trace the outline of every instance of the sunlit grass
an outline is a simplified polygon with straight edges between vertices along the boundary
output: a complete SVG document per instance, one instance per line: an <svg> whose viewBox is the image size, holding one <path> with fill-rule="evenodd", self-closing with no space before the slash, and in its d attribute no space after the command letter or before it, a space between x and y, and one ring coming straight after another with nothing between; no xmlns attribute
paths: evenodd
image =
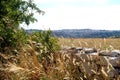
<svg viewBox="0 0 120 80"><path fill-rule="evenodd" d="M73 47L71 46L80 47L87 47L101 49L112 49L112 48L116 49L120 49L120 38L76 38L78 39L72 38L59 38L59 44L62 46L69 46Z"/></svg>
<svg viewBox="0 0 120 80"><path fill-rule="evenodd" d="M39 54L35 49L35 48L32 44L28 44L28 45L23 46L21 50L19 52L18 59L18 63L14 64L11 62L10 62L15 68L15 72L12 66L10 67L12 67L12 71L10 71L11 68L9 67L8 67L6 72L6 69L0 72L0 73L5 76L0 76L0 79L15 80L119 80L120 78L120 77L115 71L115 70L107 58L107 57L95 55L92 56L92 55L81 54L77 55L71 53L67 53L59 52L52 53L45 58L41 61L40 62L38 58L37 60L37 54ZM93 47L103 49L110 48L114 48L119 49L119 43L120 39L97 39L99 38L93 39L71 39L73 38L69 39L61 38L63 39L59 39L59 45L63 46L67 46L86 47ZM120 61L117 62L120 63ZM3 55L5 56L4 53Z"/></svg>

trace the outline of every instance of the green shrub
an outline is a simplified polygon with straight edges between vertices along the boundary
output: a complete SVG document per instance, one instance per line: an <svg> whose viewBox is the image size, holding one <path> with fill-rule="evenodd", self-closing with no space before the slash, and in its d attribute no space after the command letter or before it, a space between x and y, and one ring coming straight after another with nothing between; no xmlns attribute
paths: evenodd
<svg viewBox="0 0 120 80"><path fill-rule="evenodd" d="M6 47L11 48L19 48L25 44L27 40L27 36L24 30L25 29L18 29L20 30L8 28L2 28L1 26L0 33L0 38L1 36L0 43L0 50L3 51L4 51L4 50Z"/></svg>
<svg viewBox="0 0 120 80"><path fill-rule="evenodd" d="M8 51L4 49L7 47L8 48L13 48L17 47L18 48L26 42L26 35L24 30L23 29L19 29L20 24L24 23L24 24L28 25L32 22L33 23L38 20L36 18L35 20L34 13L35 12L44 14L44 11L41 11L37 6L32 0L0 0L0 9L1 7L0 12L0 51Z"/></svg>
<svg viewBox="0 0 120 80"><path fill-rule="evenodd" d="M48 30L46 31L34 32L32 35L32 40L36 42L36 43L40 43L41 45L39 47L40 52L41 50L42 55L39 56L43 57L47 57L45 56L50 55L50 53L53 53L59 50L60 50L60 46L58 44L58 38L56 37L52 37L51 34L52 34L51 30Z"/></svg>

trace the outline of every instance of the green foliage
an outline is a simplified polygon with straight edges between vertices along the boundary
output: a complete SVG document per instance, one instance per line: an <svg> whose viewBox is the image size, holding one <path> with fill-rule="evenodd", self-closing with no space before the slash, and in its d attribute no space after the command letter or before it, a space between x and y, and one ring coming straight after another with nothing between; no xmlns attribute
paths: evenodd
<svg viewBox="0 0 120 80"><path fill-rule="evenodd" d="M42 55L42 56L46 57L45 56L50 55L50 53L53 53L61 48L60 47L58 44L58 40L57 37L53 37L51 36L52 32L49 30L47 31L34 32L32 35L32 40L36 42L36 43L40 43L42 45L38 48L41 50L43 51L41 51Z"/></svg>
<svg viewBox="0 0 120 80"><path fill-rule="evenodd" d="M22 27L19 31L18 29L16 36L15 34L16 37L14 38L17 38L17 42L16 40L17 44L16 47L21 46L22 46L27 42L28 38L28 37L24 29Z"/></svg>
<svg viewBox="0 0 120 80"><path fill-rule="evenodd" d="M25 29L20 29L20 30L8 28L9 29L1 30L0 29L0 34L1 32L0 36L2 36L0 40L0 44L1 50L4 50L5 47L12 47L10 48L14 47L18 48L22 46L26 43L27 39L27 36L24 30Z"/></svg>
<svg viewBox="0 0 120 80"><path fill-rule="evenodd" d="M9 28L7 29L0 28L2 29L0 29L0 33L1 39L0 46L3 48L7 46L7 47L10 46L14 46L15 44L16 43L12 41L16 41L13 39L15 39L15 35L13 34L17 33L13 30Z"/></svg>
<svg viewBox="0 0 120 80"><path fill-rule="evenodd" d="M28 25L30 24L30 22L38 21L34 18L34 12L43 13L45 13L39 9L36 5L36 4L33 3L32 0L26 0L28 1L24 0L26 1L22 0L0 0L0 49L2 50L6 47L17 47L23 45L26 41L26 34L24 30L23 29L19 29L19 27L21 23L24 23Z"/></svg>
<svg viewBox="0 0 120 80"><path fill-rule="evenodd" d="M1 0L0 3L0 9L1 7L0 11L0 15L1 21L0 19L1 24L2 24L7 27L16 27L13 25L17 25L17 28L19 24L22 23L26 23L28 26L30 23L31 22L38 21L33 17L34 15L33 10L35 13L35 11L39 13L45 13L39 9L31 0L26 1L20 0L8 0L10 1L5 0Z"/></svg>

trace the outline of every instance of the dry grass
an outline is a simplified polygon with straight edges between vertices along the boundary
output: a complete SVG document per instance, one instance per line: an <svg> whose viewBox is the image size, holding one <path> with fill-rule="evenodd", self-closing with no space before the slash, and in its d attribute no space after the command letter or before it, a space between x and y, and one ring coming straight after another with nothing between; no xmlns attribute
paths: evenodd
<svg viewBox="0 0 120 80"><path fill-rule="evenodd" d="M13 65L15 69L13 71L13 67L11 65L11 68L6 71L6 69L4 70L0 70L1 71L0 73L4 76L0 76L0 79L13 80L119 80L120 78L118 74L114 72L114 70L112 66L110 64L106 57L92 56L88 56L84 54L77 56L70 53L59 53L51 54L48 59L43 60L40 64L35 57L34 59L33 57L37 56L35 55L30 55L31 52L34 52L32 51L31 50L26 52L21 55L20 56L20 64ZM18 66L20 67L15 67ZM111 76L112 74L112 78Z"/></svg>
<svg viewBox="0 0 120 80"><path fill-rule="evenodd" d="M99 49L120 49L120 38L105 38L107 39L103 38L76 38L78 39L70 38L59 38L59 44L62 46L72 46L83 47L87 47L94 48L92 47Z"/></svg>
<svg viewBox="0 0 120 80"><path fill-rule="evenodd" d="M0 76L0 80L41 80L44 76L44 74L45 76L44 71L42 67L42 66L41 62L40 64L37 58L36 53L33 47L29 45L25 45L27 46L23 47L23 49L21 49L21 52L20 50L18 56L14 57L15 60L16 58L16 62L10 61L12 60L8 58L11 56L7 56L10 54L5 55L4 53L1 54L0 52L0 74L3 74Z"/></svg>
<svg viewBox="0 0 120 80"><path fill-rule="evenodd" d="M106 57L94 56L83 54L82 54L78 56L75 55L70 53L69 54L67 53L56 53L49 56L49 62L48 60L44 60L42 64L44 69L46 80L111 80L116 79L114 80L119 80L120 78L119 76L109 62L109 61Z"/></svg>
<svg viewBox="0 0 120 80"><path fill-rule="evenodd" d="M70 53L61 53L59 52L53 53L41 62L38 61L36 53L37 53L32 45L27 45L19 52L18 59L18 63L14 64L12 62L8 62L13 65L11 66L9 65L5 67L7 68L1 68L5 65L4 64L2 61L4 58L6 61L10 61L2 55L0 57L0 65L4 65L0 68L0 74L2 74L0 77L0 79L5 80L5 79L8 80L119 80L120 78L120 77L114 69L107 58L105 57L88 55L84 54L77 55ZM73 46L92 47L101 48L103 47L104 49L107 45L107 47L111 45L112 46L115 48L119 49L119 41L120 39L60 39L60 43L59 44L63 46ZM101 42L101 47L99 45ZM117 47L115 45L116 43ZM104 44L104 47L103 46ZM14 67L14 70L13 68Z"/></svg>

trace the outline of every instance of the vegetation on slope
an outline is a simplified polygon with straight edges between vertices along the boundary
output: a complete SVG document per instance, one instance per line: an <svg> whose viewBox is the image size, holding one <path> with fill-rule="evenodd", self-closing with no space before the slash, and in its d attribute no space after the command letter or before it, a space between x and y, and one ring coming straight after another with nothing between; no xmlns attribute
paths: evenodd
<svg viewBox="0 0 120 80"><path fill-rule="evenodd" d="M58 52L57 50L59 50L58 40L56 37L52 37L51 35L51 31L46 31L36 32L30 35L26 34L24 30L24 29L19 28L20 24L23 23L29 25L30 22L33 22L37 20L32 16L34 15L34 11L36 11L39 13L45 13L39 9L32 1L32 0L25 1L21 0L8 0L10 1L4 0L0 0L0 50L0 80L95 80L95 79L99 80L103 80L116 79L116 80L120 79L120 77L117 73L111 77L108 72L114 71L113 67L112 67L107 59L103 57L102 59L98 56L96 56L92 58L92 56L88 56L84 54L84 56L80 55L81 56L77 56L71 53ZM108 65L105 66L103 62L107 62ZM88 72L86 71L90 71L90 73ZM101 60L104 59L104 61Z"/></svg>

